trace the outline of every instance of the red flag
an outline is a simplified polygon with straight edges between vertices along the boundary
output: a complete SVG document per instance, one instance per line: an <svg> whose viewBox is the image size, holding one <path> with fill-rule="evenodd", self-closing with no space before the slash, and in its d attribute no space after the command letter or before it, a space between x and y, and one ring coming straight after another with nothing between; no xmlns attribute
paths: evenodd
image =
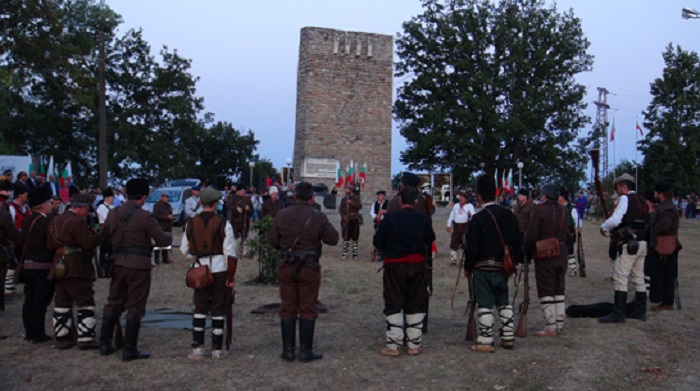
<svg viewBox="0 0 700 391"><path fill-rule="evenodd" d="M610 135L610 142L614 142L615 140L615 131L616 131L614 122L613 120L613 124L612 129Z"/></svg>
<svg viewBox="0 0 700 391"><path fill-rule="evenodd" d="M644 134L644 133L641 127L640 127L638 123L636 124L636 128L639 132L642 137Z"/></svg>

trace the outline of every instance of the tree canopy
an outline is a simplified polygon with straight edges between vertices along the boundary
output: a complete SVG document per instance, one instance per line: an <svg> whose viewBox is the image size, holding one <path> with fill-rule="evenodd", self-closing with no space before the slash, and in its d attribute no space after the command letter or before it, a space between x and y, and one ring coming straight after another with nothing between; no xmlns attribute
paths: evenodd
<svg viewBox="0 0 700 391"><path fill-rule="evenodd" d="M546 7L543 0L500 1L496 4L487 0L424 0L424 13L405 23L396 43L399 60L396 66L396 76L405 80L399 90L393 113L409 146L401 155L401 161L413 169L439 169L452 170L460 181L467 181L470 174L479 170L483 161L487 175L516 167L518 161L524 162L523 183L532 185L551 180L577 183L584 178L586 155L584 151L594 135L578 138L579 130L591 121L583 112L586 87L575 82L574 75L592 69L593 57L587 53L589 43L583 34L580 21L571 10L561 13L554 6Z"/></svg>
<svg viewBox="0 0 700 391"><path fill-rule="evenodd" d="M669 44L663 54L665 65L662 76L653 81L650 86L651 102L644 113L644 126L647 130L644 139L640 141L640 149L644 156L643 167L640 171L644 188L651 188L656 181L664 180L670 183L677 194L687 194L692 190L697 190L700 183L700 172L697 167L700 160L700 59L696 52L685 51L680 47Z"/></svg>
<svg viewBox="0 0 700 391"><path fill-rule="evenodd" d="M209 180L215 174L240 175L254 155L258 142L250 130L244 134L227 123L215 122L213 114L205 112L204 100L196 94L197 77L191 74L191 60L183 57L176 51L163 46L156 59L140 30L129 30L119 37L116 30L122 20L119 14L93 0L5 0L0 5L0 111L0 138L5 151L44 157L53 156L58 163L71 162L79 184L97 184L98 43L100 34L105 36L109 170L112 182L120 182L132 176L145 176L157 183L180 177L198 177Z"/></svg>

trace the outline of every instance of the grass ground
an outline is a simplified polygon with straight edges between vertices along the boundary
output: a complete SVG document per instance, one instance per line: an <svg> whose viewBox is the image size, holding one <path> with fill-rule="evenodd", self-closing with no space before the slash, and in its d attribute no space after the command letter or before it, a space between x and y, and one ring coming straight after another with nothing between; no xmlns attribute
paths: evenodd
<svg viewBox="0 0 700 391"><path fill-rule="evenodd" d="M281 344L278 318L274 314L254 315L249 312L258 306L279 300L276 287L242 284L256 276L258 269L256 261L246 259L240 263L234 318L234 341L230 357L222 361L191 362L186 357L190 350L191 333L186 330L142 328L139 347L152 351L152 359L123 364L118 355L102 357L95 351L59 351L51 348L51 343L33 345L22 340L21 293L0 317L0 332L11 336L0 343L0 389L5 390L231 389L242 390L448 390L464 389L485 390L700 390L700 324L696 310L700 289L694 283L700 276L700 269L695 261L700 253L700 221L682 220L680 238L685 248L681 254L679 280L684 308L680 311L649 313L647 323L631 320L621 325L601 325L594 319L567 319L565 335L542 340L531 336L517 340L514 351L497 350L494 355L470 352L464 339L467 318L461 315L466 306L466 281L462 279L454 302L458 315L452 315L450 300L458 270L449 264L448 235L445 231L446 211L440 208L434 219L440 253L435 261L434 294L431 300L430 331L424 338L424 353L418 356L383 357L377 352L384 342L384 327L380 265L369 262L372 227L363 226L360 247L363 259L356 261L339 261L340 247L325 247L321 263L323 276L320 298L330 309L318 319L315 346L325 358L310 364L286 363L279 358ZM581 304L612 300L613 285L603 281L609 272L606 240L599 236L596 222L586 222L584 232L588 278L568 278L567 283L567 304ZM184 285L185 259L174 251L174 264L157 266L154 270L148 309L165 308L188 310L192 309L192 291ZM98 318L107 295L108 281L99 279L95 284ZM528 324L531 329L540 325L539 305L533 288ZM338 215L330 215L331 221L338 225ZM47 332L51 321L47 316Z"/></svg>

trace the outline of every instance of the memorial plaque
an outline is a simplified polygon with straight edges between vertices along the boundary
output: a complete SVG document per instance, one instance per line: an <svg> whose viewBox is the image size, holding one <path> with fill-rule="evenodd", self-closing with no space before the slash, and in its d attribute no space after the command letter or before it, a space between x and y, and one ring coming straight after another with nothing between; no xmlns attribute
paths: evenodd
<svg viewBox="0 0 700 391"><path fill-rule="evenodd" d="M313 158L305 158L303 166L303 176L309 178L329 178L336 179L337 167L339 161L335 159Z"/></svg>

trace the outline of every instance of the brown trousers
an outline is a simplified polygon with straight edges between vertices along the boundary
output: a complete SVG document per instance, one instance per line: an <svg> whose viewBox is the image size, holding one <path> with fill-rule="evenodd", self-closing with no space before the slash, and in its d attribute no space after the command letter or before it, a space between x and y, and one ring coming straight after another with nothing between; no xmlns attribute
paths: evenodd
<svg viewBox="0 0 700 391"><path fill-rule="evenodd" d="M567 260L567 245L561 241L559 243L559 257L542 260L535 259L535 274L537 287L538 297L565 295L565 283L566 273L568 265Z"/></svg>
<svg viewBox="0 0 700 391"><path fill-rule="evenodd" d="M78 307L95 306L93 283L92 279L86 279L73 277L69 277L55 282L55 290L54 307L70 308L74 304Z"/></svg>
<svg viewBox="0 0 700 391"><path fill-rule="evenodd" d="M462 238L467 234L469 223L454 223L451 235L450 245L450 249L455 251L459 250L462 243Z"/></svg>
<svg viewBox="0 0 700 391"><path fill-rule="evenodd" d="M317 307L318 297L321 281L321 277L320 268L314 268L307 266L303 266L297 269L297 263L291 264L282 264L279 269L278 275L281 301L282 301L282 307L279 313L280 319L289 319L299 317L312 320L318 317Z"/></svg>
<svg viewBox="0 0 700 391"><path fill-rule="evenodd" d="M150 290L151 280L151 269L136 269L115 265L110 285L109 295L103 311L104 316L118 318L125 309L127 312L126 317L127 321L131 322L138 323L145 314L146 310L146 305Z"/></svg>
<svg viewBox="0 0 700 391"><path fill-rule="evenodd" d="M203 288L194 290L194 299L195 309L194 313L199 314L207 314L211 311L211 316L225 316L227 312L227 301L229 288L226 287L227 272L219 272L213 273L214 281L210 286Z"/></svg>

